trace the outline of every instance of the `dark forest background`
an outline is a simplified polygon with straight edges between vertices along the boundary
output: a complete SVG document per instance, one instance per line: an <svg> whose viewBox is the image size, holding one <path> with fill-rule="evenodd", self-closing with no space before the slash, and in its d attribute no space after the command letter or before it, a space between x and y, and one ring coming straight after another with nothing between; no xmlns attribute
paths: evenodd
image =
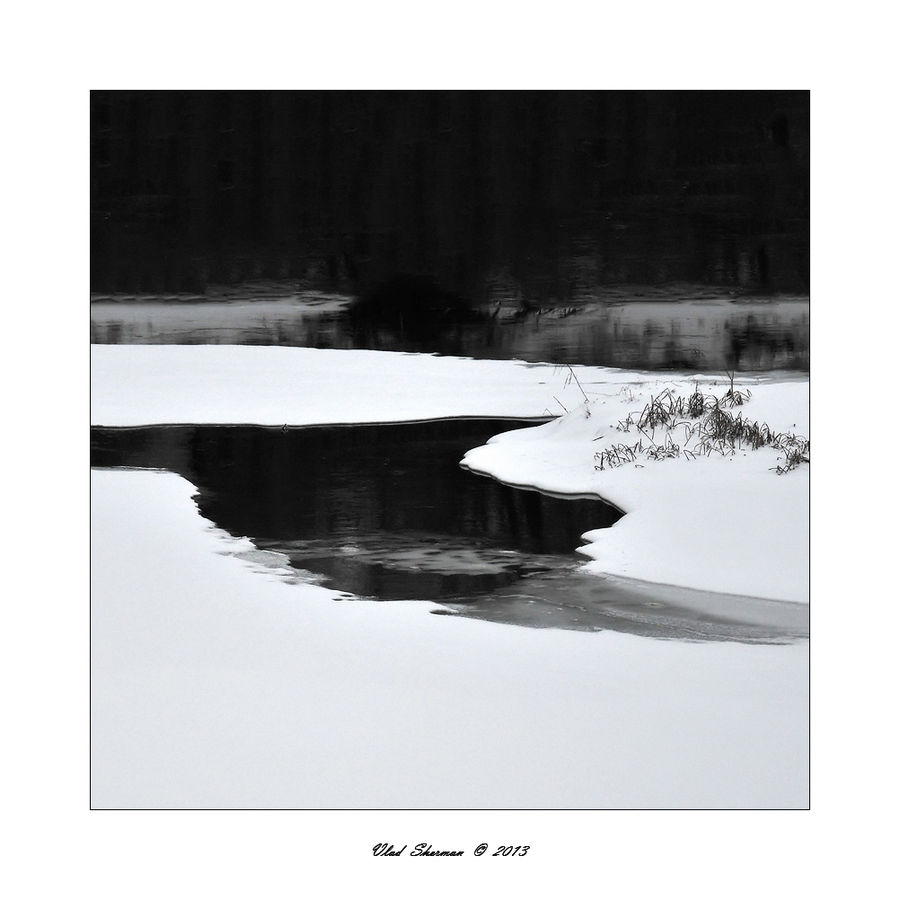
<svg viewBox="0 0 900 900"><path fill-rule="evenodd" d="M542 301L577 299L606 284L692 282L763 291L807 291L809 286L809 92L166 92L94 91L91 95L91 290L97 292L204 292L209 285L289 278L301 286L358 293L399 273L423 274L443 288L478 302L500 286Z"/></svg>

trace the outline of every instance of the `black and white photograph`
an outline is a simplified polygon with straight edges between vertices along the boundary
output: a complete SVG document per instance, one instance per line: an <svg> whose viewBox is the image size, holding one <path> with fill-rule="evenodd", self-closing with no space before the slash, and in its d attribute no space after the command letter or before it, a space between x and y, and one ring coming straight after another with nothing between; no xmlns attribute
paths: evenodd
<svg viewBox="0 0 900 900"><path fill-rule="evenodd" d="M90 800L92 810L808 810L810 803L810 90L366 89L90 90ZM382 856L413 854L417 836L372 834ZM487 850L526 857L527 840ZM423 855L460 849L433 843Z"/></svg>
<svg viewBox="0 0 900 900"><path fill-rule="evenodd" d="M887 8L865 1L851 9L767 0L746 7L694 0L679 4L342 3L237 5L161 0L151 7L92 1L10 8L6 60L6 571L4 598L4 897L127 899L338 897L771 898L880 896L891 883L895 761L891 378L897 193L893 34Z"/></svg>

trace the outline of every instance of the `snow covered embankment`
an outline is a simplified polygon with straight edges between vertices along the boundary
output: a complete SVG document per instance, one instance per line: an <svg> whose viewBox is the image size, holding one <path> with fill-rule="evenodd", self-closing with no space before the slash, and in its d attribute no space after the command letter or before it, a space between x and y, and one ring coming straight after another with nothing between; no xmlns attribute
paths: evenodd
<svg viewBox="0 0 900 900"><path fill-rule="evenodd" d="M589 532L581 552L593 560L585 567L592 572L704 590L807 603L809 586L809 467L805 463L781 476L774 470L784 462L784 454L771 447L738 447L733 455L685 456L655 460L644 457L600 470L599 455L617 445L649 444L648 436L621 427L630 413L635 421L652 397L667 389L688 396L698 383L706 396L723 396L728 384L714 389L706 378L694 381L659 378L655 383L632 387L612 385L601 394L591 390L592 401L543 426L498 435L486 445L466 453L464 466L511 484L528 485L552 492L597 494L620 507L627 514L611 528ZM808 381L756 384L747 403L729 411L747 420L766 423L774 432L789 432L808 437Z"/></svg>
<svg viewBox="0 0 900 900"><path fill-rule="evenodd" d="M160 424L222 424L291 425L404 422L453 417L496 417L545 418L575 407L582 397L575 383L566 384L567 369L551 364L534 364L503 360L480 360L380 351L244 346L177 346L93 345L91 349L91 423L100 426L121 427ZM582 383L618 384L643 383L649 376L607 368L579 366L575 368Z"/></svg>

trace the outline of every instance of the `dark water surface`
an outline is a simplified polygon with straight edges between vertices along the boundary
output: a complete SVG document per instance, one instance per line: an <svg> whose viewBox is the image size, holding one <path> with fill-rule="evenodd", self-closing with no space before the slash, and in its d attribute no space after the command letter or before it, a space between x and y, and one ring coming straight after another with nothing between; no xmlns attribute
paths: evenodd
<svg viewBox="0 0 900 900"><path fill-rule="evenodd" d="M284 296L284 286L263 286L205 301L165 299L96 299L91 305L91 342L102 344L238 344L436 352L448 355L659 370L725 371L809 370L809 302L807 297L733 296L724 291L701 287L607 288L602 301L585 300L570 306L524 307L516 299L500 296L481 310L485 319L412 333L408 329L353 326L347 313L351 298L311 293Z"/></svg>
<svg viewBox="0 0 900 900"><path fill-rule="evenodd" d="M464 453L498 433L522 425L510 420L451 420L412 424L311 427L286 429L243 426L162 426L91 429L91 464L95 467L161 468L180 474L196 486L200 514L234 536L250 538L260 552L256 560L294 569L299 580L316 581L353 596L387 600L428 600L443 603L446 613L512 624L594 631L608 629L668 638L778 642L807 635L807 610L796 605L648 587L583 575L575 552L583 532L612 525L622 513L599 499L564 499L507 486L462 470L458 464Z"/></svg>
<svg viewBox="0 0 900 900"><path fill-rule="evenodd" d="M478 300L497 277L513 278L528 295L568 302L582 290L612 283L702 282L777 291L809 288L810 94L806 91L151 91L91 91L91 284L94 291L204 290L211 284L284 276L364 288L400 272L428 273L446 289Z"/></svg>

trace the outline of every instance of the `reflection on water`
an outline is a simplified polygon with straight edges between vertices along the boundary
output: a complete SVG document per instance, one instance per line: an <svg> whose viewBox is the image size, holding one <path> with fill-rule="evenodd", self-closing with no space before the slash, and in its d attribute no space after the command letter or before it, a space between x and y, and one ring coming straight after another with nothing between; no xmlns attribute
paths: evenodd
<svg viewBox="0 0 900 900"><path fill-rule="evenodd" d="M618 510L598 500L563 500L531 491L518 490L465 472L458 464L465 452L516 423L499 420L459 420L401 425L295 428L192 426L92 430L92 465L165 468L180 473L198 487L200 513L233 535L250 537L260 549L280 552L296 568L326 576L330 586L359 595L390 599L433 599L484 592L559 563L560 553L572 557L584 531L613 524L621 515Z"/></svg>
<svg viewBox="0 0 900 900"><path fill-rule="evenodd" d="M511 621L530 627L548 627L582 631L609 630L658 638L697 641L738 641L746 643L784 643L809 637L809 609L801 604L688 590L666 585L655 585L610 577L599 577L571 569L562 568L541 573L497 590L489 597L476 597L464 602L445 602L446 609L435 612L495 622Z"/></svg>
<svg viewBox="0 0 900 900"><path fill-rule="evenodd" d="M562 499L514 488L466 472L457 464L467 450L518 424L507 420L452 420L415 424L281 429L241 426L159 426L123 429L93 428L91 438L91 465L162 468L181 474L198 487L197 501L201 514L234 536L250 538L257 547L249 561L274 569L291 568L294 580L319 582L353 596L389 600L429 600L443 604L441 612L519 625L594 631L609 629L657 637L709 640L780 641L805 636L808 628L793 605L636 585L583 575L575 550L584 531L612 525L622 513L597 499Z"/></svg>
<svg viewBox="0 0 900 900"><path fill-rule="evenodd" d="M764 298L732 295L706 288L608 288L601 297L572 306L540 307L500 294L484 310L484 321L455 324L425 338L390 328L353 328L347 313L348 297L306 293L273 299L271 286L236 299L179 302L147 299L122 302L101 300L91 303L91 341L103 344L241 344L437 352L450 355L647 369L732 370L759 371L777 369L809 371L809 301L803 297Z"/></svg>

